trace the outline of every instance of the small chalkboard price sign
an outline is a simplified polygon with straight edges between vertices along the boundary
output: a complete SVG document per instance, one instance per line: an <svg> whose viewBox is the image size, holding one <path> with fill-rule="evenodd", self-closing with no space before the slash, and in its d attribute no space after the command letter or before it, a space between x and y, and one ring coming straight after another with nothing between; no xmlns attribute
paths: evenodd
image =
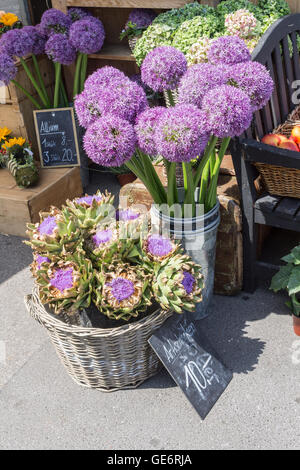
<svg viewBox="0 0 300 470"><path fill-rule="evenodd" d="M73 108L48 109L46 110L34 111L34 119L40 154L41 165L45 168L69 167L80 166L80 158L78 141Z"/></svg>
<svg viewBox="0 0 300 470"><path fill-rule="evenodd" d="M179 316L172 315L153 335L149 340L149 343L172 377L182 390L195 409L202 419L206 419L205 418L222 394L234 376L216 357L217 355L213 350L208 340L199 330L193 322L188 319L185 315Z"/></svg>

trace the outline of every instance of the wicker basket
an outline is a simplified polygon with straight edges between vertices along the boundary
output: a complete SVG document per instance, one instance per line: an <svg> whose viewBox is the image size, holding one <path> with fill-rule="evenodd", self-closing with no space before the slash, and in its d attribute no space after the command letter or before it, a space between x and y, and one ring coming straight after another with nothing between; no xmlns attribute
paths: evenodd
<svg viewBox="0 0 300 470"><path fill-rule="evenodd" d="M36 289L32 294L25 297L25 303L30 315L46 328L58 355L69 374L77 384L107 392L115 391L120 389L135 388L147 379L157 373L161 366L160 361L148 343L148 340L156 329L158 329L173 312L157 311L137 322L111 329L90 328L67 324L58 317L51 315L41 303Z"/></svg>
<svg viewBox="0 0 300 470"><path fill-rule="evenodd" d="M261 163L256 162L255 165L262 177L265 188L270 194L286 197L300 198L300 170ZM292 130L296 125L300 125L300 106L298 106L288 117L285 123L277 127L273 132L275 134L282 134L289 138Z"/></svg>
<svg viewBox="0 0 300 470"><path fill-rule="evenodd" d="M142 37L140 36L142 35L128 38L129 47L130 47L132 54L133 54L135 48L138 40Z"/></svg>

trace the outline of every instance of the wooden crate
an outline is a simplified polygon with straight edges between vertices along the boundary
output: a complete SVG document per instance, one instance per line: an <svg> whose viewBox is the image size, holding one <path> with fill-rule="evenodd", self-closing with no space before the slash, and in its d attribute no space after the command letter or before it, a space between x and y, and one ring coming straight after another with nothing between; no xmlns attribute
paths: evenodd
<svg viewBox="0 0 300 470"><path fill-rule="evenodd" d="M37 160L39 159L38 154L38 148L34 124L33 115L34 106L28 98L17 88L12 83L2 91L1 89L0 116L0 127L6 126L12 130L12 134L17 137L20 136L31 142L33 150ZM54 76L53 64L44 56L40 56L38 59L41 72L49 95L53 96ZM16 81L22 85L33 96L39 101L37 93L27 75L21 64L17 62L18 72ZM31 57L25 59L32 73L34 69ZM3 95L6 98L3 100Z"/></svg>
<svg viewBox="0 0 300 470"><path fill-rule="evenodd" d="M25 236L26 227L26 223L31 222L35 223L39 221L39 211L49 209L50 205L54 205L59 207L69 198L73 198L82 195L82 187L79 168L65 168L63 169L40 169L40 179L38 185L34 187L26 189L22 189L18 188L13 177L6 169L0 169L0 232L12 235Z"/></svg>

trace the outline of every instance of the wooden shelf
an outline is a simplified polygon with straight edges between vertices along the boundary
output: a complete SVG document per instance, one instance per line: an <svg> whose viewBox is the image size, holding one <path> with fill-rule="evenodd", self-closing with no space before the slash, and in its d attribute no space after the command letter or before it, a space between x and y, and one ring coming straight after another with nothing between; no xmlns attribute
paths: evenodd
<svg viewBox="0 0 300 470"><path fill-rule="evenodd" d="M66 0L66 7L97 7L120 8L153 8L164 9L179 8L183 6L188 3L192 3L194 0L143 0Z"/></svg>
<svg viewBox="0 0 300 470"><path fill-rule="evenodd" d="M98 59L129 61L135 62L135 59L131 52L129 46L125 44L125 41L124 44L108 44L104 45L100 52L95 54L91 54L90 53L89 58L94 59Z"/></svg>

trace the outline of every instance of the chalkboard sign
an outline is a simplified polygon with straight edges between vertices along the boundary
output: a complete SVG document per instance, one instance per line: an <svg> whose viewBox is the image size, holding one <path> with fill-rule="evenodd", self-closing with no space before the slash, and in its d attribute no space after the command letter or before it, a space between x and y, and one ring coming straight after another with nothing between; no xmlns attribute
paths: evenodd
<svg viewBox="0 0 300 470"><path fill-rule="evenodd" d="M61 108L48 110L34 111L34 116L36 131L38 141L41 163L42 167L52 167L50 168L80 166L80 158L78 142L73 108Z"/></svg>
<svg viewBox="0 0 300 470"><path fill-rule="evenodd" d="M222 394L232 379L233 375L220 361L205 335L200 331L198 327L184 315L180 316L172 315L154 334L149 340L150 345L163 363L172 377L182 390L202 419L204 419Z"/></svg>

